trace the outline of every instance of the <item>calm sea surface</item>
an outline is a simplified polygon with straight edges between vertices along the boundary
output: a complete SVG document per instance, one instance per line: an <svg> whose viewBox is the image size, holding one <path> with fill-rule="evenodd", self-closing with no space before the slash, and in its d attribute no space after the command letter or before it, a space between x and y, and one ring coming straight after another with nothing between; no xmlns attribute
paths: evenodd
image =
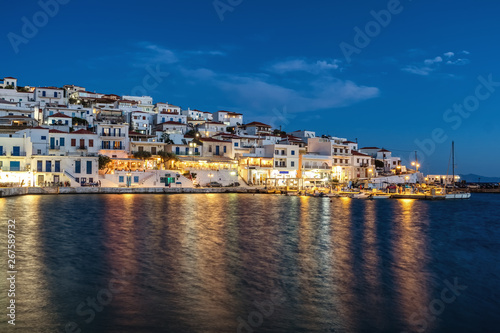
<svg viewBox="0 0 500 333"><path fill-rule="evenodd" d="M0 332L215 332L498 332L500 325L500 195L477 194L467 201L358 200L242 194L188 194L184 195L87 195L29 196L0 199L0 254ZM7 324L7 223L8 219L16 219L16 329Z"/></svg>

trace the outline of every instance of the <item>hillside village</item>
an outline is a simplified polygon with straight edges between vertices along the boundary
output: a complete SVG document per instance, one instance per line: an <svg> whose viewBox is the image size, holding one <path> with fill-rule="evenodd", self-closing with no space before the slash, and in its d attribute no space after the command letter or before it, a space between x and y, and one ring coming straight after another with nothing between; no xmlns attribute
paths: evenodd
<svg viewBox="0 0 500 333"><path fill-rule="evenodd" d="M393 156L391 151L373 146L360 146L357 142L338 137L319 135L312 130L300 130L285 132L258 121L245 122L245 114L222 110L210 112L176 106L165 101L154 101L150 96L131 96L90 92L84 87L69 85L61 87L42 87L20 86L16 78L6 76L0 83L0 182L5 186L48 186L159 187L171 186L188 187L212 185L229 186L265 186L299 188L367 183L373 184L415 182L424 180L418 169L418 160L414 167L402 165L399 157Z"/></svg>

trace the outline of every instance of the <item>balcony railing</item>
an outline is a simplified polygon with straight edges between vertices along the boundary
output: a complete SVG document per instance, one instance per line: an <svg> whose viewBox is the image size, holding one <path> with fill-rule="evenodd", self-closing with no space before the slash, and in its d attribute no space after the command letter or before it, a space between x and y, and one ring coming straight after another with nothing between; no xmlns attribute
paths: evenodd
<svg viewBox="0 0 500 333"><path fill-rule="evenodd" d="M23 172L30 171L27 168L23 167L15 168L11 168L7 166L3 166L5 167L1 167L1 171L6 172Z"/></svg>
<svg viewBox="0 0 500 333"><path fill-rule="evenodd" d="M194 152L190 153L182 152L178 152L180 153L176 153L176 155L181 156L200 156L200 152ZM218 155L213 154L215 155L213 156L220 156L220 154Z"/></svg>
<svg viewBox="0 0 500 333"><path fill-rule="evenodd" d="M316 169L325 170L329 170L333 167L329 166L324 166L306 165L302 168L307 169Z"/></svg>
<svg viewBox="0 0 500 333"><path fill-rule="evenodd" d="M77 150L87 150L87 146L77 146Z"/></svg>
<svg viewBox="0 0 500 333"><path fill-rule="evenodd" d="M124 133L115 134L109 133L101 133L100 136L105 137L116 137L125 138L126 136L126 134Z"/></svg>
<svg viewBox="0 0 500 333"><path fill-rule="evenodd" d="M16 152L11 152L11 155L9 156L15 156L13 157L20 156L26 156L26 152L18 152L14 153Z"/></svg>
<svg viewBox="0 0 500 333"><path fill-rule="evenodd" d="M49 149L52 150L59 150L62 148L59 146L49 146Z"/></svg>

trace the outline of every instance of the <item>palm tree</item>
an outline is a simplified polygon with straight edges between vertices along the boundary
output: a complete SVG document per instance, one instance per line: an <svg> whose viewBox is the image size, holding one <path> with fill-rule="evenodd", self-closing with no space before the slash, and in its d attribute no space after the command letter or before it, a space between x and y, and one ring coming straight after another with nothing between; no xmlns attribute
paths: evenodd
<svg viewBox="0 0 500 333"><path fill-rule="evenodd" d="M169 169L170 167L169 163L170 165L172 162L172 166L173 168L173 163L179 161L179 160L178 156L174 153L170 152L166 152L162 150L157 153L157 154L161 160L161 162L165 164L166 169Z"/></svg>

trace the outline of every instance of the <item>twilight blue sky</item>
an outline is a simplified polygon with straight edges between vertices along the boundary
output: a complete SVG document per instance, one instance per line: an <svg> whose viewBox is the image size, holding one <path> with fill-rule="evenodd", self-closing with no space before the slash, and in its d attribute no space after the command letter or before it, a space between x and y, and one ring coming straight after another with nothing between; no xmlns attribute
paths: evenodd
<svg viewBox="0 0 500 333"><path fill-rule="evenodd" d="M22 85L34 86L76 84L102 93L130 94L140 91L152 96L155 100L212 112L221 109L243 112L247 121L259 120L287 130L306 129L359 141L361 146L377 146L389 149L407 161L411 151L420 150L423 171L427 173L446 173L452 139L456 142L457 166L459 173L477 173L489 176L499 176L500 154L500 84L476 89L480 85L479 76L500 83L500 3L492 0L474 1L458 1L402 0L398 6L393 0L307 1L220 0L217 12L213 0L186 0L182 1L156 0L131 1L59 0L64 3L46 23L38 1L5 2L3 8L3 36L0 40L2 68L0 75L17 77ZM393 12L384 27L373 23L372 11L387 10L388 5ZM355 27L365 31L368 23L369 40L356 39ZM23 29L26 20L40 24L36 33ZM356 49L347 60L341 46L348 44ZM158 82L148 77L148 70L161 72ZM465 102L470 105L460 111L447 110Z"/></svg>

